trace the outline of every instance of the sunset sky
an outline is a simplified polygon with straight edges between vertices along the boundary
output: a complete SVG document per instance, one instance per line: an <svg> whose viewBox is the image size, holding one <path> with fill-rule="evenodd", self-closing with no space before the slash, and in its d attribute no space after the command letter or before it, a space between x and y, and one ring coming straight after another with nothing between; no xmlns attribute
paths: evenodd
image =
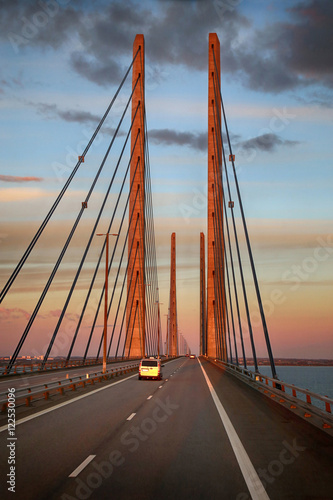
<svg viewBox="0 0 333 500"><path fill-rule="evenodd" d="M136 33L144 33L146 56L146 101L162 321L164 336L169 297L170 237L176 231L177 253L177 292L179 328L195 353L199 352L199 234L206 231L208 34L216 31L221 43L222 89L242 196L274 355L280 357L333 358L333 180L332 149L333 91L333 2L326 0L153 0L149 1L3 0L0 11L0 51L1 55L0 98L1 147L0 196L0 279L2 288L47 213L113 96L132 59L132 46ZM126 84L98 143L82 166L69 194L64 200L17 280L0 307L1 355L10 355L21 335L86 194L109 142L108 130L113 129L130 93L130 85ZM108 168L97 185L86 219L86 227L77 236L52 286L52 293L45 303L21 354L42 354L55 325L83 247L84 237L90 230L99 199L111 177L120 146L117 144ZM68 325L76 318L101 241L95 241L76 297L67 313ZM254 320L257 355L267 357L262 332L256 318L257 312L245 249L242 245L249 291L249 301ZM67 354L70 334L62 332L53 354ZM76 353L81 354L85 344L83 332ZM87 333L91 318L83 323ZM109 205L115 202L115 190Z"/></svg>

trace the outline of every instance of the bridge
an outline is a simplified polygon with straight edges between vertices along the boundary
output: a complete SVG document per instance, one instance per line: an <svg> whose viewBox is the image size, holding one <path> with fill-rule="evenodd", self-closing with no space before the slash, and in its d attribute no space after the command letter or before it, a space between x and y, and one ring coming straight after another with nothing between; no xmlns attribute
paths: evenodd
<svg viewBox="0 0 333 500"><path fill-rule="evenodd" d="M117 91L52 206L2 290L0 300L4 304L15 288L39 242L48 235L48 229L61 206L70 200L70 185L84 166L95 172L92 184L79 206L73 210L73 224L24 328L13 340L13 352L2 368L0 382L1 496L7 498L38 499L151 499L155 498L236 499L333 499L333 438L332 399L280 381L276 369L244 210L221 88L220 46L217 34L209 34L208 58L208 181L207 234L198 234L200 249L200 294L199 357L191 356L188 340L179 331L177 310L176 233L170 234L170 288L165 345L163 341L150 165L145 91L144 36L137 34L133 47L133 58ZM77 267L71 278L63 305L40 360L28 361L20 355L34 342L34 328L46 302L57 294L57 277L69 258ZM271 370L271 377L261 374L256 349L258 326L253 324L248 297L248 280L245 276L240 238L245 240L260 321ZM122 108L117 126L107 130L110 140L101 163L95 168L93 145L103 131L109 115L120 104ZM140 358L161 357L164 375L161 381L139 381L137 372ZM103 198L98 200L94 191L97 185L104 186ZM236 223L235 209L241 214L241 233ZM86 242L82 254L77 251L79 240ZM64 334L66 351L58 355ZM235 187L236 198L232 196L231 182ZM45 347L40 345L34 347L36 353ZM106 170L111 162L111 176Z"/></svg>

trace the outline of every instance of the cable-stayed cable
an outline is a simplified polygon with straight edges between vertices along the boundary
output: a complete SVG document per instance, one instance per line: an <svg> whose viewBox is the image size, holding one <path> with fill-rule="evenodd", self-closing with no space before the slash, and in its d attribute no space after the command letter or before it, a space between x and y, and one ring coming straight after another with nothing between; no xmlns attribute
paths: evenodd
<svg viewBox="0 0 333 500"><path fill-rule="evenodd" d="M149 311L150 318L149 322L150 330L148 337L150 341L150 349L154 349L154 345L157 345L159 328L158 321L159 291L157 269L156 246L154 223L154 218L152 198L152 193L150 167L149 146L149 140L146 113L146 109L144 109L145 141L145 180L146 192L145 202L146 218L147 218L145 238L146 238L146 246L147 250L145 258L146 258L146 268L148 271L148 278L151 282L150 290L148 294L149 302L149 308L146 309Z"/></svg>
<svg viewBox="0 0 333 500"><path fill-rule="evenodd" d="M99 222L105 207L108 198L117 173L123 153L127 144L131 131L133 123L133 120L131 126L126 138L121 154L114 171L105 195L96 220L95 222L83 255L69 292L65 303L63 307L58 321L48 347L42 363L42 369L43 369L47 361L66 311L68 306L81 271L96 231ZM98 173L89 191L86 202L89 198L97 181L98 176L102 170L108 157L114 142L114 136L111 142L104 157ZM122 115L124 116L127 110L130 101L132 97L132 94ZM121 190L116 204L118 204L122 189ZM128 167L125 176L126 179L128 171ZM111 223L112 224L115 212L115 210L113 216ZM123 189L124 181L122 187ZM117 130L119 130L119 126Z"/></svg>
<svg viewBox="0 0 333 500"><path fill-rule="evenodd" d="M113 338L114 333L117 322L123 293L125 286L126 280L126 276L128 280L128 272L129 262L130 258L128 260L125 272L125 276L123 281L122 288L119 300L116 314L115 318L115 322L113 326L112 337ZM124 319L125 317L128 300L129 295L127 294L126 302L124 308L123 319L122 317L121 327L119 331L118 340L115 355L116 359L117 358L121 337ZM137 256L138 248L136 245L133 261L135 264ZM131 258L133 247L134 239L133 237L131 244L130 252L130 256ZM135 225L134 234L135 235L137 227L137 224L139 219L137 218ZM132 269L130 280L132 280L134 266Z"/></svg>
<svg viewBox="0 0 333 500"><path fill-rule="evenodd" d="M41 306L52 283L54 278L66 252L76 230L83 214L84 210L84 203L82 206L72 228L64 246L60 254L48 280L31 316L18 344L10 361L7 369L10 371L15 362L20 351L25 341L33 323ZM92 184L85 199L85 204L89 203L88 202L109 154L115 139L115 133L111 140L106 153L98 171L96 174ZM49 347L43 361L43 367L49 355L49 354L55 338L52 337ZM119 128L115 131L118 132Z"/></svg>
<svg viewBox="0 0 333 500"><path fill-rule="evenodd" d="M59 204L84 159L103 124L109 113L120 91L124 84L138 54L137 52L132 61L122 81L102 118L87 145L70 175L61 191L55 201L35 235L17 265L0 294L0 303L2 302L30 254L38 240Z"/></svg>
<svg viewBox="0 0 333 500"><path fill-rule="evenodd" d="M134 177L133 177L130 191L129 192L123 212L120 224L118 231L118 234L110 261L108 270L108 274L110 273L114 257L117 247L121 233L129 201L131 192L134 182ZM117 277L114 283L112 295L110 301L108 305L107 316L108 320L109 316L117 283L121 262L118 267ZM118 197L118 201L119 201L124 184L131 162L136 143L136 140L134 146L132 149L132 154L128 163L126 174L124 178L122 186ZM99 353L101 348L104 334L104 331L101 336L99 347L97 354L97 358L99 357ZM123 247L122 254L123 256L125 248L129 232L129 225L128 228L124 244ZM131 216L130 221L132 220L133 210L134 212L134 207L133 207ZM138 167L139 162L138 160L135 171ZM103 289L105 294L105 282ZM136 200L138 192L136 194ZM111 225L113 221L113 217L111 223Z"/></svg>
<svg viewBox="0 0 333 500"><path fill-rule="evenodd" d="M267 325L260 292L252 251L245 216L237 177L232 149L224 105L221 89L221 85L218 85L221 101L221 106L223 117L231 159L237 193L241 214L242 221L245 235L249 258L256 292L258 304L260 312L266 345L270 361L271 369L273 378L277 378L276 368L270 342ZM214 63L216 68L215 53L214 55Z"/></svg>
<svg viewBox="0 0 333 500"><path fill-rule="evenodd" d="M111 307L113 300L115 289L117 284L120 271L122 264L123 259L129 234L129 228L133 217L136 199L135 197L135 201L133 207L132 212L130 216L129 223L123 248L118 268L112 295L109 306L108 314L110 313ZM125 284L127 274L128 266L128 260L124 275L122 287L118 302L117 313L114 322L113 328L114 326L110 340L108 351L108 356L109 356L114 335L115 328L117 320L120 305ZM131 247L129 254L131 257L132 253L134 239L132 239ZM134 236L136 233L136 231L138 219L137 218L134 228ZM136 196L137 198L138 190Z"/></svg>

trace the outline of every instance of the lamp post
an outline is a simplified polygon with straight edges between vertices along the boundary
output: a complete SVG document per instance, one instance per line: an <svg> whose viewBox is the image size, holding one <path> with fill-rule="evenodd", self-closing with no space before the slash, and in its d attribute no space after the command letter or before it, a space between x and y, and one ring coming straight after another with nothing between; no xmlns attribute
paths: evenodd
<svg viewBox="0 0 333 500"><path fill-rule="evenodd" d="M106 236L106 254L105 277L105 293L104 316L104 322L103 345L103 368L102 372L106 374L107 354L107 326L108 304L108 265L109 243L109 235L114 236L119 236L115 233L98 233L97 236Z"/></svg>

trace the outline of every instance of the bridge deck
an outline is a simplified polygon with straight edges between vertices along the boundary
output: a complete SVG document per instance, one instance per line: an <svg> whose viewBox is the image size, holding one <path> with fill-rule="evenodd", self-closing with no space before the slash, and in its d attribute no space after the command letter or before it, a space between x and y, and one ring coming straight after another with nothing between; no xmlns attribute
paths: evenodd
<svg viewBox="0 0 333 500"><path fill-rule="evenodd" d="M140 381L134 376L108 386L99 387L97 391L75 401L63 400L68 403L17 426L16 467L16 499L56 499L69 500L74 498L117 499L228 499L244 500L250 498L249 489L212 398L198 360L182 358L165 364L163 381ZM333 499L332 467L333 463L333 439L233 377L203 360L203 366L244 447L253 466L265 486L269 499ZM7 434L5 430L0 433L2 485L4 491L8 467L6 454ZM1 498L12 498L9 492ZM260 495L255 498L268 498Z"/></svg>

